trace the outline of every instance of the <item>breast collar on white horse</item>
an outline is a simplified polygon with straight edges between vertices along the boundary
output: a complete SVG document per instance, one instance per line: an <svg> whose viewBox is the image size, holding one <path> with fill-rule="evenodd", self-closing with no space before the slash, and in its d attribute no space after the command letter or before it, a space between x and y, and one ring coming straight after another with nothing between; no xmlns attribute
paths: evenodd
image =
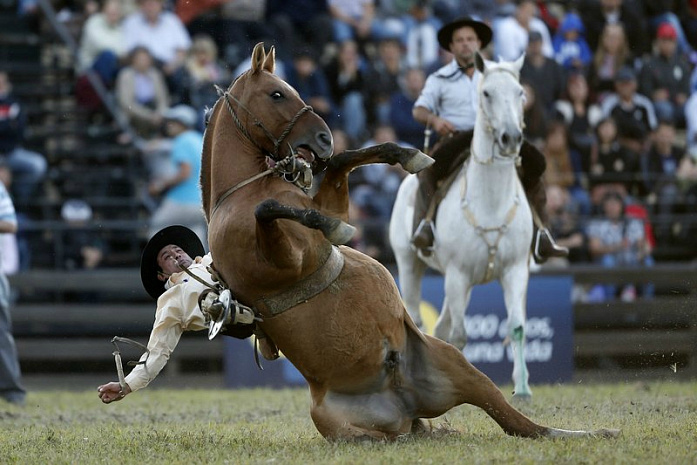
<svg viewBox="0 0 697 465"><path fill-rule="evenodd" d="M470 149L472 158L477 163L485 165L492 164L496 160L502 162L514 162L516 166L520 166L521 162L521 158L519 154L512 158L505 157L495 154L490 158L486 160L479 158L472 147ZM516 80L519 80L519 76L507 69L503 68L495 68L497 69L486 70L482 78L483 79L489 74L496 72L504 72L512 75ZM485 119L484 129L493 136L494 135L493 126L487 114L482 110L482 115ZM498 140L492 136L493 144L499 146ZM521 128L521 132L525 127L524 121ZM492 147L492 153L493 151L493 145Z"/></svg>
<svg viewBox="0 0 697 465"><path fill-rule="evenodd" d="M244 136L263 153L269 153L256 141L242 124L230 101L231 98L237 105L248 113L253 118L255 126L259 127L274 144L274 151L270 153L271 157L275 162L274 166L243 181L226 190L217 200L210 215L215 213L224 200L237 190L256 180L271 174L281 174L287 182L296 183L302 174L306 178L310 175L310 183L312 173L298 159L291 146L290 153L286 158L279 160L279 150L282 143L290 133L301 116L308 111L312 112L313 108L308 105L303 106L294 116L277 139L251 111L242 102L229 92L216 85L215 87L219 96L223 99L230 114L237 127Z"/></svg>
<svg viewBox="0 0 697 465"><path fill-rule="evenodd" d="M495 227L484 227L480 225L469 206L469 202L467 198L467 178L466 169L462 176L461 191L461 203L463 212L467 220L486 244L488 248L488 261L484 281L487 282L493 278L494 262L498 249L499 243L515 216L520 202L520 194L516 193L514 200L505 217L503 223ZM488 233L497 233L493 242L489 240Z"/></svg>

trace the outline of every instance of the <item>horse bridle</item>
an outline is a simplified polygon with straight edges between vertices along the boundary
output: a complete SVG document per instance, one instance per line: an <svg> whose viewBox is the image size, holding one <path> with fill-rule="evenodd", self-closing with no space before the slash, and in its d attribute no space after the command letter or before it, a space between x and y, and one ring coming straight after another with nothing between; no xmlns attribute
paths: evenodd
<svg viewBox="0 0 697 465"><path fill-rule="evenodd" d="M267 138L273 142L274 148L272 153L274 161L279 161L278 154L281 145L286 138L290 133L301 116L309 111L312 112L313 108L308 105L304 105L291 119L278 138L273 135L255 115L252 111L237 98L228 91L216 85L215 87L219 96L224 99L226 106L232 117L237 127L244 136L262 152L267 152L251 135L245 126L241 122L237 113L230 102L232 100L252 117L254 125L260 128L264 133Z"/></svg>
<svg viewBox="0 0 697 465"><path fill-rule="evenodd" d="M486 70L482 79L487 75L497 72L503 72L512 75L518 82L519 76L511 70L504 68L496 68L498 69ZM494 128L488 115L484 110L481 115L485 118L484 125L485 130L494 136ZM495 155L485 161L478 157L473 149L471 149L471 155L475 162L486 165L494 163ZM520 154L510 159L498 156L500 160L506 162L510 160L518 166L520 166L521 160ZM497 138L492 136L494 146L495 145L502 149ZM523 119L521 127L521 132L525 127L525 123ZM492 147L492 153L493 151L493 146Z"/></svg>
<svg viewBox="0 0 697 465"><path fill-rule="evenodd" d="M274 166L243 181L226 190L217 200L211 212L211 216L215 213L224 200L237 190L256 180L271 174L281 174L288 182L295 183L304 173L307 178L307 170L297 160L296 154L289 144L290 155L279 161L279 147L290 133L301 116L309 111L314 111L310 105L304 105L289 122L278 138L273 135L254 114L242 102L229 92L216 85L215 87L220 98L224 100L227 108L235 124L242 134L256 147L263 153L270 153L261 146L251 135L247 129L241 122L230 101L231 98L237 105L248 113L253 118L255 126L259 127L274 144L274 149L271 158L276 162Z"/></svg>

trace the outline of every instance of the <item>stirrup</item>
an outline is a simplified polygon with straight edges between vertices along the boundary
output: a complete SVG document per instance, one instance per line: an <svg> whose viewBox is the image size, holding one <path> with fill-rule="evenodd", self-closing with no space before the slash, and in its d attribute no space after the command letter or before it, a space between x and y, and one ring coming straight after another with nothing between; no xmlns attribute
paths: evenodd
<svg viewBox="0 0 697 465"><path fill-rule="evenodd" d="M567 257L569 253L568 248L557 245L548 229L546 228L538 228L536 233L534 246L533 249L533 256L536 262L539 264L545 263L550 257ZM547 256L543 255L540 250L543 235L547 240L552 252Z"/></svg>
<svg viewBox="0 0 697 465"><path fill-rule="evenodd" d="M233 299L229 289L225 289L218 295L212 291L207 293L200 304L202 311L210 322L209 327L208 339L212 341L220 332L224 328L231 325L244 325L253 324L256 319L253 312L250 308L243 305Z"/></svg>

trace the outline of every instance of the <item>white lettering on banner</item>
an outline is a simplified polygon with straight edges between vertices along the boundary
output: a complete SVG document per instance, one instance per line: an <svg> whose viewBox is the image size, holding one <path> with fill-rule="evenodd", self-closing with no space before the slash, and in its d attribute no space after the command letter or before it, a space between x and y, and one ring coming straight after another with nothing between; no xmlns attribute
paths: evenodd
<svg viewBox="0 0 697 465"><path fill-rule="evenodd" d="M483 339L491 339L498 333L499 338L505 339L508 334L507 318L500 319L496 314L477 315L465 316L465 328L468 339L472 340ZM551 339L554 335L554 330L549 317L539 318L534 317L527 320L525 326L525 332L526 338L531 339L537 338L544 339Z"/></svg>
<svg viewBox="0 0 697 465"><path fill-rule="evenodd" d="M474 315L470 317L465 317L465 328L468 338L475 339L489 339L495 336L499 327L499 317L494 314L490 314L486 315Z"/></svg>
<svg viewBox="0 0 697 465"><path fill-rule="evenodd" d="M553 351L553 343L550 341L544 341L537 339L532 340L527 340L525 347L525 358L526 362L547 362L551 360ZM508 345L506 352L507 358L509 362L513 362L513 349L511 345Z"/></svg>
<svg viewBox="0 0 697 465"><path fill-rule="evenodd" d="M500 341L491 343L487 342L468 343L464 349L464 354L468 361L472 363L484 362L487 363L497 363L502 361L504 356L504 349L503 345Z"/></svg>
<svg viewBox="0 0 697 465"><path fill-rule="evenodd" d="M504 353L504 347L502 341L496 341L494 342L473 342L466 345L463 351L466 358L472 363L497 363L503 361ZM553 345L552 341L546 341L535 339L527 342L525 348L525 358L527 362L547 362L552 359ZM507 345L505 352L508 362L513 362L513 349L511 345Z"/></svg>
<svg viewBox="0 0 697 465"><path fill-rule="evenodd" d="M465 318L465 328L469 341L464 350L464 354L469 361L473 363L483 362L488 363L495 363L503 361L504 355L503 341L508 334L508 325L507 318L500 319L496 314L476 314ZM525 333L526 337L525 356L527 362L547 362L552 359L554 330L550 317L538 318L534 317L527 320ZM509 363L513 361L513 348L509 344L505 349L505 355Z"/></svg>

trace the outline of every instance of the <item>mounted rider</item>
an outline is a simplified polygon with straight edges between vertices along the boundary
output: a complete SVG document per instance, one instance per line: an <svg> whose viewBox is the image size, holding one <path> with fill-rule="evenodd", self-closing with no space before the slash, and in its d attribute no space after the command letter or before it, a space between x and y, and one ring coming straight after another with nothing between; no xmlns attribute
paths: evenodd
<svg viewBox="0 0 697 465"><path fill-rule="evenodd" d="M470 147L478 106L478 84L482 74L474 67L475 53L489 44L493 34L491 28L484 23L468 17L463 17L445 25L438 31L438 40L441 47L453 55L453 60L430 75L412 110L413 118L426 126L427 141L429 131L434 130L440 138L431 155L435 160L434 164L418 173L419 187L415 200L412 244L428 255L432 250L434 238L433 212L435 208L430 205L436 195L438 182L446 177L462 159L464 147ZM543 154L529 143L523 142L520 153L521 159L519 174L533 212L533 217L537 216L533 238L533 254L536 262L542 263L551 257L564 257L568 255L568 249L558 246L546 227L545 188L542 179L546 164ZM466 150L465 158L470 153Z"/></svg>

